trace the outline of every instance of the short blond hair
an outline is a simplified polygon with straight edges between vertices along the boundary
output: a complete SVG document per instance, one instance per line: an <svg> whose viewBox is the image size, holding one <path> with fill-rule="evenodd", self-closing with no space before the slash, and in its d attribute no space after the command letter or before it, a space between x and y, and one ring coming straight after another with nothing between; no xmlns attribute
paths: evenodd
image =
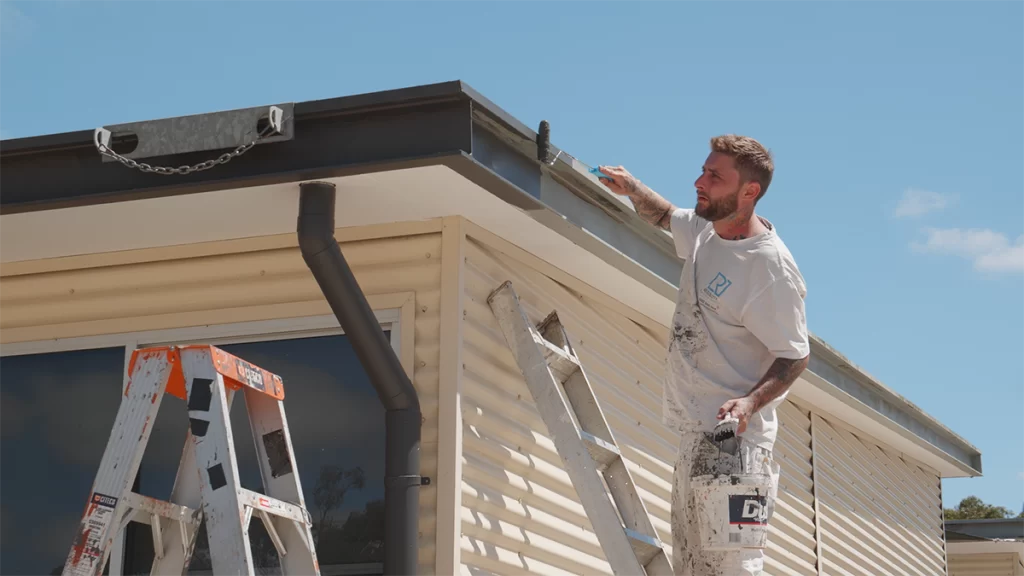
<svg viewBox="0 0 1024 576"><path fill-rule="evenodd" d="M764 196L772 180L774 165L771 152L756 140L750 137L732 134L713 137L710 142L711 151L728 155L733 158L741 178L745 182L753 181L760 184L760 192L756 200Z"/></svg>

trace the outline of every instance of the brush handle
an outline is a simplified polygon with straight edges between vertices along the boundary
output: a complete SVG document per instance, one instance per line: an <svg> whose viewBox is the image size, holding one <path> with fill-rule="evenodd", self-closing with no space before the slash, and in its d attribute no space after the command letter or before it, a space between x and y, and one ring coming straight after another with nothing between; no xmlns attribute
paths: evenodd
<svg viewBox="0 0 1024 576"><path fill-rule="evenodd" d="M608 180L609 181L613 181L613 179L607 175L600 171L599 167L594 167L588 171L593 174L600 179Z"/></svg>

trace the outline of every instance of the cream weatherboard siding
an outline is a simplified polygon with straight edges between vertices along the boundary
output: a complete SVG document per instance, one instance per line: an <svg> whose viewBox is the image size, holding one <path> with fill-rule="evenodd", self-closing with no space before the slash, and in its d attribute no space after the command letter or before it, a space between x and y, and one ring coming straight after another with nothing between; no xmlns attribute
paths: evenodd
<svg viewBox="0 0 1024 576"><path fill-rule="evenodd" d="M291 236L282 241L262 239L228 243L240 250L225 253L199 248L210 255L175 259L167 248L126 256L133 263L4 276L0 280L0 325L5 343L132 332L325 314L331 313ZM415 300L414 383L420 398L424 420L422 435L422 474L435 479L437 471L441 234L433 233L393 238L378 238L341 243L341 248L364 292L373 300L375 295L412 294ZM423 486L420 495L420 574L434 573L437 486ZM46 270L52 266L22 263L21 270L33 267ZM107 255L92 259L115 262L124 258ZM267 244L288 244L267 250L252 247ZM146 253L159 254L160 261L147 261ZM197 251L194 246L178 250L182 253Z"/></svg>
<svg viewBox="0 0 1024 576"><path fill-rule="evenodd" d="M546 274L538 258L520 253L510 257L496 242L469 237L465 245L462 396L463 425L460 550L463 573L498 573L593 574L610 572L572 486L486 302L489 292L506 280L511 280L532 320L538 321L557 308L581 357L659 532L669 542L669 509L671 470L675 449L673 437L660 424L661 368L667 334L654 334L592 298ZM831 414L816 412L795 397L782 405L776 455L782 467L779 498L767 553L766 573L774 575L833 574L945 574L939 475L838 424Z"/></svg>
<svg viewBox="0 0 1024 576"><path fill-rule="evenodd" d="M532 320L537 321L557 309L581 358L661 538L670 543L671 478L676 446L673 435L660 423L661 375L666 341L662 335L655 336L622 315L544 275L536 269L471 238L466 246L462 396L463 431L461 533L461 564L463 573L611 574L600 547L527 388L486 302L489 292L510 279ZM783 409L778 455L784 468L775 523L769 551L768 573L777 575L816 574L810 421L809 413L787 402Z"/></svg>
<svg viewBox="0 0 1024 576"><path fill-rule="evenodd" d="M485 299L504 280L511 280L533 321L557 309L583 362L661 538L670 543L669 506L676 438L661 425L661 375L668 329L654 329L633 310L465 220L455 217L434 221L337 230L342 249L370 302L413 301L413 355L402 359L411 370L423 409L422 473L433 481L421 489L419 571L423 574L450 573L456 550L459 558L454 570L466 574L610 574L599 544ZM42 261L5 264L0 283L0 327L4 344L331 314L290 235ZM834 417L794 398L782 405L776 455L782 467L779 498L769 538L767 575L945 575L940 483L936 473L841 425Z"/></svg>
<svg viewBox="0 0 1024 576"><path fill-rule="evenodd" d="M830 417L815 415L813 420L818 491L824 574L863 576L928 575L945 574L945 548L941 505L940 480L935 472L931 472L830 421Z"/></svg>
<svg viewBox="0 0 1024 576"><path fill-rule="evenodd" d="M780 428L774 450L774 456L781 468L779 483L779 496L772 521L765 566L766 573L776 576L817 575L816 563L815 518L810 416L808 411L788 400L781 405L779 412Z"/></svg>

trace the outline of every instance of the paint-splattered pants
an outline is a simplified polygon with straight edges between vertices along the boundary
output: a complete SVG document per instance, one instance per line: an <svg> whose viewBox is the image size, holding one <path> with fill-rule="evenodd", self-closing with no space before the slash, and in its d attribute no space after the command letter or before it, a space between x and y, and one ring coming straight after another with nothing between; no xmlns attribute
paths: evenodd
<svg viewBox="0 0 1024 576"><path fill-rule="evenodd" d="M671 523L673 542L673 568L676 576L762 576L764 550L746 549L731 552L709 551L702 550L695 501L690 489L690 478L711 473L730 474L742 470L746 473L768 473L772 479L767 500L767 516L770 521L773 512L777 495L779 468L774 461L772 451L741 441L735 456L723 452L702 433L687 433L681 437L674 473L671 513Z"/></svg>

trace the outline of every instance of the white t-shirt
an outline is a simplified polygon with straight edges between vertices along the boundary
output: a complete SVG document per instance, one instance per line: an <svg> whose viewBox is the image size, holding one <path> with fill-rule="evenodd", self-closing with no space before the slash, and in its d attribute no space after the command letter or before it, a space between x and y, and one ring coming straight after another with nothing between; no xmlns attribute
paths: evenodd
<svg viewBox="0 0 1024 576"><path fill-rule="evenodd" d="M678 255L685 260L681 278L669 347L663 413L664 423L682 432L711 431L717 423L717 411L728 400L745 396L756 385L776 358L800 359L810 354L804 303L806 287L794 259L771 223L762 218L769 231L744 240L726 240L717 235L711 223L696 215L693 209L678 208L671 217L671 229ZM743 438L769 449L773 447L778 427L776 408L788 394L783 394L749 419Z"/></svg>

